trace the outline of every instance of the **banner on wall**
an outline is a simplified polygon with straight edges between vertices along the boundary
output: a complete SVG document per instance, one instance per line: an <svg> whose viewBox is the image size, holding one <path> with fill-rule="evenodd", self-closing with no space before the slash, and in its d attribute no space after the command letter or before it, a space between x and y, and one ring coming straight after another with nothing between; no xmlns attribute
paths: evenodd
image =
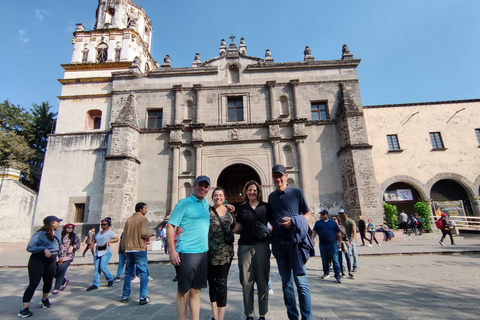
<svg viewBox="0 0 480 320"><path fill-rule="evenodd" d="M459 200L457 201L433 201L432 203L433 209L435 216L441 216L441 213L445 213L449 216L465 216L464 206L463 205L463 201Z"/></svg>
<svg viewBox="0 0 480 320"><path fill-rule="evenodd" d="M413 199L413 195L411 189L398 189L396 190L389 190L384 193L384 197L385 201L412 201Z"/></svg>

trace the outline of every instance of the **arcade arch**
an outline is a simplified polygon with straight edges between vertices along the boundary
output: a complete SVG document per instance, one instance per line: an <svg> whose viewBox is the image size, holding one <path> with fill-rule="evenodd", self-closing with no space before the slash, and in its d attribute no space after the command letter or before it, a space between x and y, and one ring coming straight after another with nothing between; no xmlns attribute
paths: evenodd
<svg viewBox="0 0 480 320"><path fill-rule="evenodd" d="M262 186L262 182L259 176L255 170L249 166L242 164L233 164L223 169L219 176L217 180L217 185L225 189L226 197L227 201L233 205L237 205L245 201L244 198L243 192L242 190L246 182L253 180L257 181Z"/></svg>

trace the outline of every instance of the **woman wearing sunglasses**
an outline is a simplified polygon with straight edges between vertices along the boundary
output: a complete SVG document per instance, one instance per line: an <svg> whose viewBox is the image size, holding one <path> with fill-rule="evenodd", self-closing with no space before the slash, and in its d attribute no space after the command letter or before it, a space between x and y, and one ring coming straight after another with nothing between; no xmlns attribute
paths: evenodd
<svg viewBox="0 0 480 320"><path fill-rule="evenodd" d="M79 236L74 233L75 224L69 223L63 226L63 230L61 234L61 239L60 250L62 253L62 257L58 258L54 289L53 288L52 294L58 294L60 289L62 291L65 289L69 282L65 277L66 272L69 266L73 260L75 255L75 252L80 249L81 244Z"/></svg>
<svg viewBox="0 0 480 320"><path fill-rule="evenodd" d="M107 217L101 221L101 230L97 233L95 237L96 249L94 255L94 260L95 272L93 284L85 290L88 291L98 289L101 273L103 272L108 282L108 287L112 286L114 282L114 278L108 269L108 263L112 255L111 248L109 244L112 243L118 242L119 240L118 236L110 229L111 223L111 218Z"/></svg>

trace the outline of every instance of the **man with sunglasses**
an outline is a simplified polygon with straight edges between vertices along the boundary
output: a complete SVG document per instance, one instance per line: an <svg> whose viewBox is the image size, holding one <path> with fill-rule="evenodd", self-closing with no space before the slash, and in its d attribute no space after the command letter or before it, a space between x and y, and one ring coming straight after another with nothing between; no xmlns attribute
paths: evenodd
<svg viewBox="0 0 480 320"><path fill-rule="evenodd" d="M179 320L186 320L187 308L187 301L190 308L192 320L198 320L200 316L200 295L201 289L207 287L207 266L208 234L210 223L209 203L205 198L209 190L210 180L207 176L201 175L196 178L193 189L193 193L190 197L180 200L173 210L167 225L167 239L170 263L174 265L176 270L178 282L178 288L176 300L178 316ZM183 232L177 238L177 245L174 244L174 235L179 227Z"/></svg>

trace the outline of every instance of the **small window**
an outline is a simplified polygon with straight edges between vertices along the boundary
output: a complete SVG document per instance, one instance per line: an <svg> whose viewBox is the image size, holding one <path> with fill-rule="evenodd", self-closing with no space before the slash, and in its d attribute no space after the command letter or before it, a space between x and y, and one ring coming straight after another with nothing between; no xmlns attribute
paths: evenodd
<svg viewBox="0 0 480 320"><path fill-rule="evenodd" d="M107 51L108 47L107 44L103 43L102 43L97 46L97 53L96 62L99 63L103 63L107 61Z"/></svg>
<svg viewBox="0 0 480 320"><path fill-rule="evenodd" d="M243 101L242 97L229 97L228 100L228 121L231 122L238 121L242 121L244 120L243 113Z"/></svg>
<svg viewBox="0 0 480 320"><path fill-rule="evenodd" d="M396 151L401 150L399 144L398 140L398 136L395 134L391 135L387 135L388 150L391 151Z"/></svg>
<svg viewBox="0 0 480 320"><path fill-rule="evenodd" d="M75 203L75 213L74 222L77 223L83 223L84 221L85 207L85 203Z"/></svg>
<svg viewBox="0 0 480 320"><path fill-rule="evenodd" d="M475 131L479 145L480 145L480 129L475 129Z"/></svg>
<svg viewBox="0 0 480 320"><path fill-rule="evenodd" d="M445 149L440 132L431 132L430 135L432 146L433 149Z"/></svg>
<svg viewBox="0 0 480 320"><path fill-rule="evenodd" d="M312 120L327 120L328 118L327 107L326 103L322 102L314 102L311 104L311 108Z"/></svg>
<svg viewBox="0 0 480 320"><path fill-rule="evenodd" d="M87 130L97 129L97 130L101 128L101 121L102 111L97 109L93 109L95 110L91 110L87 111L86 115L85 128Z"/></svg>
<svg viewBox="0 0 480 320"><path fill-rule="evenodd" d="M101 117L96 117L93 119L94 125L94 129L100 129L101 127Z"/></svg>
<svg viewBox="0 0 480 320"><path fill-rule="evenodd" d="M149 110L148 113L148 122L147 124L149 129L155 129L160 128L162 127L163 115L163 110Z"/></svg>

